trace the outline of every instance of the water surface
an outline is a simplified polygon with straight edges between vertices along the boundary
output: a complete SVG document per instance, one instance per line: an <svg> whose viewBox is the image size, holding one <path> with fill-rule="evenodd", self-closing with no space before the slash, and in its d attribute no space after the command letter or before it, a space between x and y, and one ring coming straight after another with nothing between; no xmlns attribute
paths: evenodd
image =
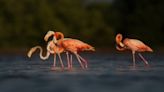
<svg viewBox="0 0 164 92"><path fill-rule="evenodd" d="M48 60L44 61L40 60L37 54L36 54L30 59L27 58L26 55L0 55L0 92L164 92L164 59L163 54L148 54L150 53L143 54L150 64L150 67L144 67L142 60L138 57L136 57L137 67L135 70L131 68L132 60L131 54L115 53L99 53L86 53L80 54L89 61L89 68L86 70L82 70L79 65L76 59L73 60L74 66L73 70L71 71L66 70L62 71L60 69L60 64L56 65L59 67L56 71L51 71L51 66L53 62L53 55ZM62 60L65 61L65 58ZM66 56L61 56L64 57Z"/></svg>

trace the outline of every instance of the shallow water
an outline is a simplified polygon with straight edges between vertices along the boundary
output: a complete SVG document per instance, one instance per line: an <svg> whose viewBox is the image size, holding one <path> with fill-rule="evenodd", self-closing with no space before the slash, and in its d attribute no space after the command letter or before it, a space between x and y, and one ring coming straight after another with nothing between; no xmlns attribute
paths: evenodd
<svg viewBox="0 0 164 92"><path fill-rule="evenodd" d="M163 54L148 54L150 53L143 54L150 64L150 67L144 67L143 63L139 57L136 57L137 66L134 70L131 66L132 63L131 54L115 53L114 54L108 53L84 53L80 54L89 61L89 68L86 70L82 70L76 59L73 59L74 63L73 67L74 67L72 71L65 70L63 71L60 70L60 64L57 64L58 68L55 72L51 70L51 66L53 62L53 55L47 60L45 62L39 59L38 55L36 53L30 60L24 55L0 55L0 92L92 92L148 92L164 92L164 59ZM65 57L63 60L65 61ZM61 56L64 57L66 56Z"/></svg>

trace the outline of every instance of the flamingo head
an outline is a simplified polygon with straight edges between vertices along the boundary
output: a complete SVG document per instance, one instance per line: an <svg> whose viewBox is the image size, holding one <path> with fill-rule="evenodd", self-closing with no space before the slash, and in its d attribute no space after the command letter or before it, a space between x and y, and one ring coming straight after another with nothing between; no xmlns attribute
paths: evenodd
<svg viewBox="0 0 164 92"><path fill-rule="evenodd" d="M64 39L64 37L63 33L59 32L55 32L54 35L54 39L55 37L56 41L62 39Z"/></svg>
<svg viewBox="0 0 164 92"><path fill-rule="evenodd" d="M120 34L117 34L115 39L117 44L121 46L122 47L124 47L124 44L122 42L123 37L122 34L118 33Z"/></svg>
<svg viewBox="0 0 164 92"><path fill-rule="evenodd" d="M54 32L52 31L48 31L44 38L45 41L48 41L49 37L54 35Z"/></svg>
<svg viewBox="0 0 164 92"><path fill-rule="evenodd" d="M118 33L120 34L117 34L115 39L116 41L116 43L120 43L121 42L123 37L122 34Z"/></svg>

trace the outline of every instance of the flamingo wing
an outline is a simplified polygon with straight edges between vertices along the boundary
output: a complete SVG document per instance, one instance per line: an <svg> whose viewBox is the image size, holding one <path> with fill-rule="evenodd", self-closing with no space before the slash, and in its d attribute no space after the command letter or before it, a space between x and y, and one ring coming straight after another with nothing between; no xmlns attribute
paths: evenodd
<svg viewBox="0 0 164 92"><path fill-rule="evenodd" d="M142 41L135 39L125 39L125 41L124 41L127 46L133 50L141 52L146 51L152 51L152 50L149 46L145 45Z"/></svg>
<svg viewBox="0 0 164 92"><path fill-rule="evenodd" d="M66 39L62 41L62 46L68 49L68 48L74 51L81 51L88 50L94 47L91 46L89 45L88 44L76 39Z"/></svg>

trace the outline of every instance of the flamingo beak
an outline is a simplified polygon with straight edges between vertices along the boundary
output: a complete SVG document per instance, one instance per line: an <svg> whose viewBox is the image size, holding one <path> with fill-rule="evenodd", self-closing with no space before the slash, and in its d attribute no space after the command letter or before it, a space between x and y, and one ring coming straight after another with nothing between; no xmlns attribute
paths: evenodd
<svg viewBox="0 0 164 92"><path fill-rule="evenodd" d="M121 42L119 44L121 47L125 47L125 45Z"/></svg>
<svg viewBox="0 0 164 92"><path fill-rule="evenodd" d="M57 40L55 36L53 37L53 41L56 45L57 41Z"/></svg>

